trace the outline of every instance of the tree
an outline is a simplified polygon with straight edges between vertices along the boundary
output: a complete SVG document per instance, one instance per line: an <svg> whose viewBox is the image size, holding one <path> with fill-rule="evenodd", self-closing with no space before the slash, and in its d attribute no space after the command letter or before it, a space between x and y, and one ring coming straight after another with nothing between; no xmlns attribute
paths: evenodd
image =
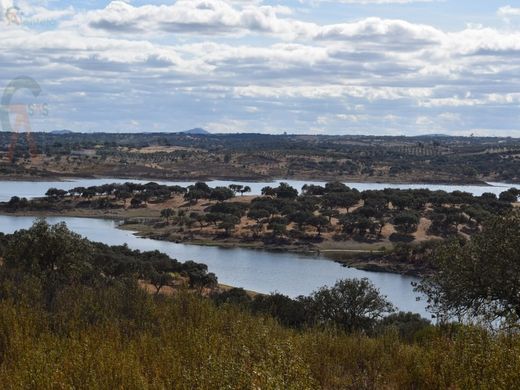
<svg viewBox="0 0 520 390"><path fill-rule="evenodd" d="M488 201L498 200L496 194L487 192L488 193L484 193L481 195L481 199Z"/></svg>
<svg viewBox="0 0 520 390"><path fill-rule="evenodd" d="M127 199L128 199L132 197L132 193L126 189L125 188L121 188L121 189L116 190L114 194L117 200L124 200L125 208L126 206Z"/></svg>
<svg viewBox="0 0 520 390"><path fill-rule="evenodd" d="M302 188L302 191L304 195L315 196L319 196L324 195L326 191L324 187L317 185L309 185L305 184Z"/></svg>
<svg viewBox="0 0 520 390"><path fill-rule="evenodd" d="M161 217L165 218L168 222L172 216L173 217L175 213L173 209L169 208L165 209L164 208L161 212Z"/></svg>
<svg viewBox="0 0 520 390"><path fill-rule="evenodd" d="M200 290L204 288L214 288L218 283L217 277L212 273L208 273L207 266L203 264L199 264L192 262L186 262L184 266L188 268L187 273L189 277L189 284L190 288L196 288Z"/></svg>
<svg viewBox="0 0 520 390"><path fill-rule="evenodd" d="M66 196L68 192L67 191L54 188L50 188L46 193L45 195L56 200L58 199L62 199Z"/></svg>
<svg viewBox="0 0 520 390"><path fill-rule="evenodd" d="M229 189L233 191L235 195L240 192L244 187L243 185L231 184L227 187L229 187Z"/></svg>
<svg viewBox="0 0 520 390"><path fill-rule="evenodd" d="M326 183L325 188L325 189L327 193L340 192L345 192L349 190L349 187L342 183L337 181L333 182Z"/></svg>
<svg viewBox="0 0 520 390"><path fill-rule="evenodd" d="M290 221L296 223L298 227L298 230L302 231L304 227L304 226L313 216L314 215L310 212L304 211L298 211L294 213L293 213L288 216Z"/></svg>
<svg viewBox="0 0 520 390"><path fill-rule="evenodd" d="M225 214L221 213L215 213L211 212L207 214L206 214L205 218L206 222L207 222L216 226L219 221L222 221L225 216Z"/></svg>
<svg viewBox="0 0 520 390"><path fill-rule="evenodd" d="M474 236L471 240L466 242L452 241L441 246L431 258L436 271L422 281L416 290L427 294L429 307L432 312L450 317L480 317L492 321L499 319L518 325L520 324L520 297L519 293L520 267L520 216L517 212L507 217L496 218L488 222L481 233Z"/></svg>
<svg viewBox="0 0 520 390"><path fill-rule="evenodd" d="M226 304L230 304L244 307L248 307L252 300L248 293L242 288L230 288L232 289L221 292L212 295L212 300L219 306Z"/></svg>
<svg viewBox="0 0 520 390"><path fill-rule="evenodd" d="M320 214L328 219L329 225L331 222L333 217L337 217L339 216L339 212L336 210L332 208L329 208L325 207L320 210Z"/></svg>
<svg viewBox="0 0 520 390"><path fill-rule="evenodd" d="M423 318L418 314L410 312L398 312L390 315L382 319L378 324L376 328L376 333L382 334L387 329L395 329L399 333L400 339L405 340L408 342L414 342L417 334L421 331L431 326L431 322L424 318Z"/></svg>
<svg viewBox="0 0 520 390"><path fill-rule="evenodd" d="M317 325L331 325L341 327L348 331L367 331L371 330L378 320L384 317L384 315L396 311L393 306L367 278L361 279L343 280L339 281L331 288L324 287L315 292L308 299L302 298L307 308L308 313Z"/></svg>
<svg viewBox="0 0 520 390"><path fill-rule="evenodd" d="M253 313L267 314L275 318L282 324L289 327L300 328L304 326L308 319L306 315L305 306L300 300L295 300L278 293L269 295L258 294L250 304L251 309Z"/></svg>
<svg viewBox="0 0 520 390"><path fill-rule="evenodd" d="M45 273L58 274L62 277L74 277L79 269L90 261L90 245L85 239L69 230L64 223L49 225L44 219L36 221L30 229L17 231L12 236L5 254L5 264L11 268L17 268L30 273L35 272L39 274Z"/></svg>
<svg viewBox="0 0 520 390"><path fill-rule="evenodd" d="M190 218L200 224L199 225L201 230L204 226L204 222L206 222L206 216L203 214L196 212L191 212L190 214Z"/></svg>
<svg viewBox="0 0 520 390"><path fill-rule="evenodd" d="M347 211L348 214L350 208L358 204L360 200L360 196L358 192L350 191L343 194L341 200L339 204L340 207L344 207Z"/></svg>
<svg viewBox="0 0 520 390"><path fill-rule="evenodd" d="M232 215L224 215L221 222L218 227L221 229L224 229L226 235L229 235L231 231L235 229L236 225L240 223L240 219L236 216Z"/></svg>
<svg viewBox="0 0 520 390"><path fill-rule="evenodd" d="M82 197L85 198L89 199L93 198L97 194L94 188L90 187L85 189L84 190L81 194Z"/></svg>
<svg viewBox="0 0 520 390"><path fill-rule="evenodd" d="M248 218L253 219L259 224L264 220L268 218L271 214L271 212L265 209L261 208L254 208L250 210L248 214L247 213Z"/></svg>
<svg viewBox="0 0 520 390"><path fill-rule="evenodd" d="M271 196L276 196L276 191L272 187L268 186L262 188L261 193L264 196L268 196L273 197Z"/></svg>
<svg viewBox="0 0 520 390"><path fill-rule="evenodd" d="M332 192L327 194L323 197L323 201L324 205L330 208L345 208L348 214L350 208L358 204L360 200L359 194L352 191L346 192Z"/></svg>
<svg viewBox="0 0 520 390"><path fill-rule="evenodd" d="M76 187L72 189L67 192L72 196L76 197L77 196L82 196L83 193L86 189L83 187Z"/></svg>
<svg viewBox="0 0 520 390"><path fill-rule="evenodd" d="M7 206L8 210L14 211L28 207L30 203L28 199L26 198L21 198L17 196L13 196L7 203Z"/></svg>
<svg viewBox="0 0 520 390"><path fill-rule="evenodd" d="M315 227L317 231L317 236L321 238L321 234L324 227L328 226L329 222L327 218L324 216L318 215L320 216L313 215L312 217L308 219L306 223L311 226Z"/></svg>
<svg viewBox="0 0 520 390"><path fill-rule="evenodd" d="M417 229L420 220L417 214L412 213L408 212L403 213L399 214L395 217L393 221L397 231L401 233L407 234L414 233Z"/></svg>
<svg viewBox="0 0 520 390"><path fill-rule="evenodd" d="M510 189L510 190L502 192L499 196L499 200L502 201L510 203L513 203L518 201L518 194L517 190L513 189Z"/></svg>
<svg viewBox="0 0 520 390"><path fill-rule="evenodd" d="M167 187L171 194L185 194L187 191L188 190L184 187L177 185L173 185L175 186L169 186Z"/></svg>
<svg viewBox="0 0 520 390"><path fill-rule="evenodd" d="M132 198L130 203L132 208L138 208L142 206L143 205L143 201L139 198L137 197L133 197L135 198Z"/></svg>
<svg viewBox="0 0 520 390"><path fill-rule="evenodd" d="M280 198L289 199L293 199L297 197L298 196L298 192L295 188L291 187L288 183L283 182L274 190L277 197Z"/></svg>
<svg viewBox="0 0 520 390"><path fill-rule="evenodd" d="M286 234L287 230L287 224L288 222L286 218L282 217L274 217L269 223L268 228L272 230L272 233L274 237L278 237L283 236Z"/></svg>
<svg viewBox="0 0 520 390"><path fill-rule="evenodd" d="M191 201L189 202L197 203L199 199L208 199L210 196L212 191L210 187L206 183L202 182L198 182L193 185L189 186L184 196L186 200Z"/></svg>
<svg viewBox="0 0 520 390"><path fill-rule="evenodd" d="M212 190L211 191L210 196L209 196L211 200L216 200L220 202L230 199L234 197L234 192L230 189L226 187L217 187Z"/></svg>
<svg viewBox="0 0 520 390"><path fill-rule="evenodd" d="M242 197L244 194L245 193L250 193L252 191L250 186L245 186L239 191Z"/></svg>
<svg viewBox="0 0 520 390"><path fill-rule="evenodd" d="M56 293L61 287L87 283L92 280L101 278L100 272L96 274L92 267L92 246L87 240L69 230L64 223L50 226L45 220L38 220L30 229L17 231L11 236L3 255L5 266L9 269L17 271L22 275L31 275L41 280L44 287L47 305L52 302Z"/></svg>
<svg viewBox="0 0 520 390"><path fill-rule="evenodd" d="M167 286L172 283L173 279L173 278L170 273L163 272L159 272L155 271L151 273L150 278L150 283L156 288L156 292L155 295L158 295L163 287Z"/></svg>
<svg viewBox="0 0 520 390"><path fill-rule="evenodd" d="M209 193L207 193L198 189L193 188L188 190L188 191L184 196L185 199L194 204L195 204L200 200L198 199L203 199L207 197L209 197Z"/></svg>
<svg viewBox="0 0 520 390"><path fill-rule="evenodd" d="M346 214L342 215L339 219L343 232L344 232L350 235L357 233L359 236L364 237L367 235L367 232L374 224L371 219L367 218L362 214L355 213L357 214Z"/></svg>

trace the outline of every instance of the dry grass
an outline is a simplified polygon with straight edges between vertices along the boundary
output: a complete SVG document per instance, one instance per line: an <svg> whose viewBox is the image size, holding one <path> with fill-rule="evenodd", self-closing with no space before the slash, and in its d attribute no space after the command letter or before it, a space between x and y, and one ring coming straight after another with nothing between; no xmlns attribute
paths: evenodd
<svg viewBox="0 0 520 390"><path fill-rule="evenodd" d="M232 306L214 307L211 302L192 294L156 297L131 289L110 289L101 291L64 292L56 312L49 313L32 304L17 304L0 300L0 380L3 389L114 389L318 389L470 389L515 389L520 380L520 336L493 336L476 329L462 329L450 337L434 328L422 333L415 344L402 343L393 332L376 338L317 329L297 331L282 328L271 320L253 316Z"/></svg>

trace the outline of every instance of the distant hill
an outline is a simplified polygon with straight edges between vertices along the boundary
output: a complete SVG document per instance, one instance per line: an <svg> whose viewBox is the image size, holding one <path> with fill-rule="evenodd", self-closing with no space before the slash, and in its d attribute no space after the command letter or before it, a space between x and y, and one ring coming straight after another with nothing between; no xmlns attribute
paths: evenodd
<svg viewBox="0 0 520 390"><path fill-rule="evenodd" d="M424 134L417 137L422 138L446 138L450 137L451 138L452 136L448 134Z"/></svg>
<svg viewBox="0 0 520 390"><path fill-rule="evenodd" d="M50 132L50 134L57 135L65 135L74 133L73 131L65 129L61 129L63 130L55 130Z"/></svg>
<svg viewBox="0 0 520 390"><path fill-rule="evenodd" d="M202 128L195 128L193 129L188 130L179 132L183 134L200 135L207 135L211 134L210 132Z"/></svg>

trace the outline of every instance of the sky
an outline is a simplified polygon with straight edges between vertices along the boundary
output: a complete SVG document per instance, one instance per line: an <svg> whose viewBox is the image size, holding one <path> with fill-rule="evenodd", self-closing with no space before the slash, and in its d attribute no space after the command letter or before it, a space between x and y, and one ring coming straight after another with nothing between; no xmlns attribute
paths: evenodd
<svg viewBox="0 0 520 390"><path fill-rule="evenodd" d="M28 105L32 131L64 129L87 132L173 132L199 127L218 133L326 134L339 135L409 135L435 134L520 137L520 0L252 0L103 1L95 0L72 2L57 0L0 0L0 92L11 104ZM18 77L32 78L41 87L41 93L36 97L23 88L5 88ZM15 113L10 113L11 122L16 122Z"/></svg>

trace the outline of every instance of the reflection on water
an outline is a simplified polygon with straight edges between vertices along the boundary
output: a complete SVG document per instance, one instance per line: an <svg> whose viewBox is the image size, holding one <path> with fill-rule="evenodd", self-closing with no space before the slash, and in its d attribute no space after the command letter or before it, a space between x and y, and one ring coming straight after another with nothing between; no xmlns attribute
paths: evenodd
<svg viewBox="0 0 520 390"><path fill-rule="evenodd" d="M415 278L392 274L367 272L343 267L338 264L315 255L311 256L301 254L274 252L237 248L227 249L183 244L138 238L130 232L117 229L115 221L75 218L48 218L49 223L66 222L70 229L94 241L112 245L128 244L129 248L144 250L159 250L180 261L193 260L207 264L211 272L214 272L222 283L264 293L279 292L290 296L307 295L323 285L333 285L337 279L368 277L400 310L415 312L427 317L424 300L418 301L411 285ZM0 231L6 233L30 227L35 218L30 217L20 217L0 216Z"/></svg>

